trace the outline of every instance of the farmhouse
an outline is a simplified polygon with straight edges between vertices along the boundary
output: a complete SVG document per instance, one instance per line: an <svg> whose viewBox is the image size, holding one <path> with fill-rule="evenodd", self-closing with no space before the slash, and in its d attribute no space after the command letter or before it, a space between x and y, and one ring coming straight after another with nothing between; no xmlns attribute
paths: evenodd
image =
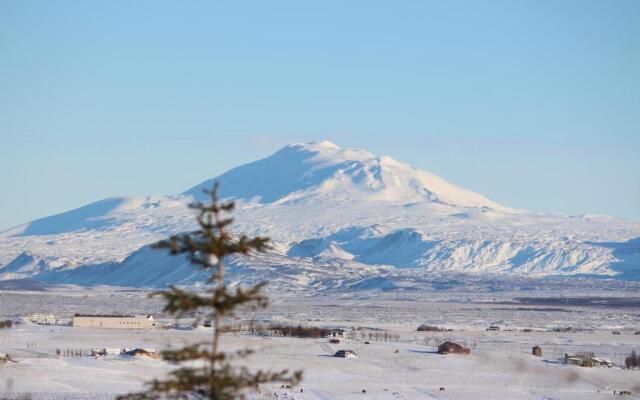
<svg viewBox="0 0 640 400"><path fill-rule="evenodd" d="M340 338L344 338L345 336L346 331L342 329L333 329L331 330L330 330L328 335L329 337Z"/></svg>
<svg viewBox="0 0 640 400"><path fill-rule="evenodd" d="M155 328L159 325L151 315L144 316L124 315L91 315L77 314L73 316L72 326L77 327L108 328L115 329L150 329Z"/></svg>
<svg viewBox="0 0 640 400"><path fill-rule="evenodd" d="M597 358L589 354L583 354L573 355L565 354L564 360L565 364L575 365L583 367L613 367L613 363L607 359Z"/></svg>

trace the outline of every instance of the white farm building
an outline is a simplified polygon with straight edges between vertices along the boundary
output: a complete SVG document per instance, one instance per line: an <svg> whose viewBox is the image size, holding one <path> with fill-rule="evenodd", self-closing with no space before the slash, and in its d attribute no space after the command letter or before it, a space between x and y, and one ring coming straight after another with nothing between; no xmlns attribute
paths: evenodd
<svg viewBox="0 0 640 400"><path fill-rule="evenodd" d="M151 315L144 316L124 315L93 315L77 314L73 316L72 325L75 327L110 328L115 329L150 329L155 328L159 325Z"/></svg>

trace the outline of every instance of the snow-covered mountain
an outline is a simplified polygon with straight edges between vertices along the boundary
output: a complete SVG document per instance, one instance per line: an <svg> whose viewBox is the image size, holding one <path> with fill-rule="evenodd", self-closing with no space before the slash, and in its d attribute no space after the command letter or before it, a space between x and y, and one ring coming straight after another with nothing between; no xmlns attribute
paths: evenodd
<svg viewBox="0 0 640 400"><path fill-rule="evenodd" d="M510 274L519 276L596 275L635 279L640 275L640 224L601 216L578 216L536 214L503 206L480 195L454 185L434 175L387 157L377 157L363 150L342 149L329 141L289 145L264 159L238 167L175 196L155 196L106 199L69 212L41 219L0 233L0 279L33 278L48 282L134 286L160 286L170 283L197 284L203 275L183 260L149 249L148 244L172 234L194 228L192 211L185 206L193 200L206 200L203 189L212 187L213 180L221 182L221 196L236 199L238 205L234 229L238 232L270 236L274 241L274 250L269 254L231 261L231 278L238 282L264 280L288 288L396 288L430 273Z"/></svg>
<svg viewBox="0 0 640 400"><path fill-rule="evenodd" d="M477 194L453 185L434 175L399 162L389 157L375 157L365 150L343 149L330 142L323 141L314 143L296 144L285 147L268 158L236 168L214 179L206 181L188 190L183 194L202 199L204 189L211 188L214 181L218 180L222 185L221 195L249 201L255 199L261 203L287 203L309 199L314 201L323 200L335 203L357 200L367 202L381 201L396 204L407 204L429 202L459 207L484 207L503 212L515 212Z"/></svg>

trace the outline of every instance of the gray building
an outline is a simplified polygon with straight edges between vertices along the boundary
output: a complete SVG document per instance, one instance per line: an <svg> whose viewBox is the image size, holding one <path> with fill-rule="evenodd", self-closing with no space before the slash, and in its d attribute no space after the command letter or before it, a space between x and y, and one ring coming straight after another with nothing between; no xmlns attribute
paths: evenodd
<svg viewBox="0 0 640 400"><path fill-rule="evenodd" d="M107 328L114 329L150 329L158 327L159 325L151 315L144 316L124 315L95 315L77 314L73 316L72 325L76 327Z"/></svg>

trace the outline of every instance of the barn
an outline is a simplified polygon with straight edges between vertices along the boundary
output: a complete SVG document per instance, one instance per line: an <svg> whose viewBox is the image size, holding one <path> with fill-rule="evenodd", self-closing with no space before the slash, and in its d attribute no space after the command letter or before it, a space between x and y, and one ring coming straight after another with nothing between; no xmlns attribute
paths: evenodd
<svg viewBox="0 0 640 400"><path fill-rule="evenodd" d="M72 326L77 327L102 328L121 329L152 329L158 327L159 325L151 315L142 316L126 315L101 315L79 314L74 314L72 321Z"/></svg>

